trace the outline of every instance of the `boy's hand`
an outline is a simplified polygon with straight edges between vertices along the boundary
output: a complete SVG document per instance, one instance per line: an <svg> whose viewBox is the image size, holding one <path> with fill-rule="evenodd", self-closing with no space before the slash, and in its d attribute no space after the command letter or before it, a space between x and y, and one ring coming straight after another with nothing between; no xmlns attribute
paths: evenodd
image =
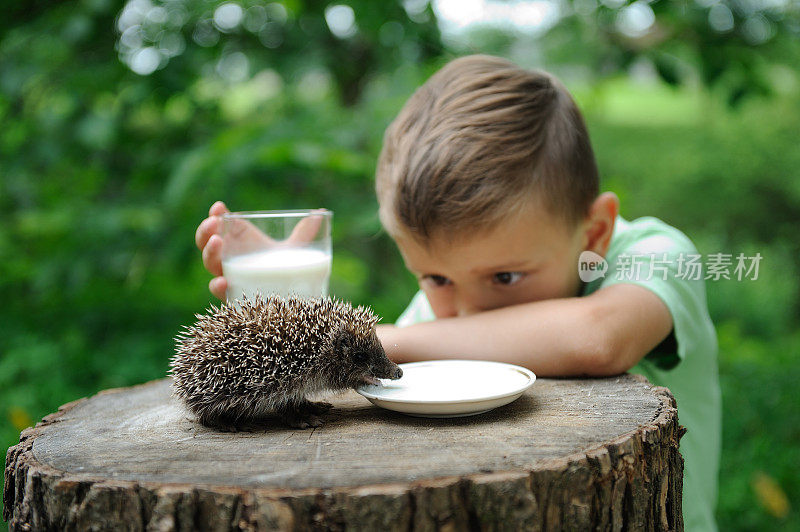
<svg viewBox="0 0 800 532"><path fill-rule="evenodd" d="M202 258L205 268L215 276L209 283L209 291L219 299L224 300L227 287L227 282L222 275L221 255L222 249L222 239L221 235L222 225L221 215L229 211L222 201L216 201L209 210L209 217L203 220L197 228L195 237L196 243L202 254Z"/></svg>

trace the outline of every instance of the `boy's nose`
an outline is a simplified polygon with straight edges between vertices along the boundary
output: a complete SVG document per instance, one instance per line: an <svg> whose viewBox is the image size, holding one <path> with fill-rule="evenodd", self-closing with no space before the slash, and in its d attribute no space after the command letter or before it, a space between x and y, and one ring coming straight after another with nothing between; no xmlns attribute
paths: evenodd
<svg viewBox="0 0 800 532"><path fill-rule="evenodd" d="M477 311L467 308L459 308L457 312L458 317L463 317L471 315L476 313Z"/></svg>
<svg viewBox="0 0 800 532"><path fill-rule="evenodd" d="M454 298L453 303L455 314L460 317L464 316L468 316L500 307L504 306L502 302L491 296L480 291L475 291L467 292L465 291Z"/></svg>
<svg viewBox="0 0 800 532"><path fill-rule="evenodd" d="M434 294L434 297L430 298L431 303L435 310L435 314L440 317L462 317L472 315L487 309L488 307L484 308L481 303L481 298L479 294L471 293L467 293L464 289L459 290L460 286L446 294Z"/></svg>
<svg viewBox="0 0 800 532"><path fill-rule="evenodd" d="M460 302L457 306L457 316L462 317L472 315L477 313L481 311L480 307L474 303L470 302Z"/></svg>

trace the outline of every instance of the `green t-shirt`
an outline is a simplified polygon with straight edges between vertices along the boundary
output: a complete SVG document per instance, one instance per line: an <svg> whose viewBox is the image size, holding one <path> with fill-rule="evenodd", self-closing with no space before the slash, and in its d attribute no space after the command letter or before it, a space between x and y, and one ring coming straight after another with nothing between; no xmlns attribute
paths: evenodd
<svg viewBox="0 0 800 532"><path fill-rule="evenodd" d="M716 530L714 511L716 503L721 433L721 403L718 377L716 333L708 313L703 272L695 269L700 257L690 239L679 230L654 217L642 217L629 222L618 215L608 251L605 256L608 266L605 276L584 284L583 295L587 295L601 288L619 283L634 283L650 289L664 301L673 318L673 331L663 342L644 357L630 372L645 375L653 385L669 387L677 401L680 423L688 429L680 444L680 451L685 460L684 475L683 508L685 529L690 532ZM435 316L421 289L395 323L399 327L434 320Z"/></svg>

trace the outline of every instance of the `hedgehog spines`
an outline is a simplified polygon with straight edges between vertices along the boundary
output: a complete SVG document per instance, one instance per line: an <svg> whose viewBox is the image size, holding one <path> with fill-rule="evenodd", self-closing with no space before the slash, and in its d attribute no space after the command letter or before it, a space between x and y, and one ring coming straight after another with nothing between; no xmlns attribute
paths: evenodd
<svg viewBox="0 0 800 532"><path fill-rule="evenodd" d="M201 423L207 424L216 419L237 420L260 415L269 410L296 408L310 403L304 397L309 393L331 389L349 382L344 366L352 363L334 353L333 339L343 331L364 339L363 345L374 345L374 326L380 319L369 307L359 306L354 308L350 303L329 297L311 298L264 296L258 295L211 307L205 314L196 314L197 322L191 326L183 326L175 336L176 351L170 362L169 374L173 377L174 386L173 395L180 397L198 417ZM378 342L376 348L387 364L391 364Z"/></svg>

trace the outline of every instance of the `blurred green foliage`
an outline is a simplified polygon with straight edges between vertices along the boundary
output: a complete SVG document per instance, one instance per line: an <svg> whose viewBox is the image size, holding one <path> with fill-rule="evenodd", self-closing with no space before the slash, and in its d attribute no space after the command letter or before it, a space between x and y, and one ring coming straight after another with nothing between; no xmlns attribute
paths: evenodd
<svg viewBox="0 0 800 532"><path fill-rule="evenodd" d="M164 376L177 329L213 300L192 235L214 200L223 199L235 210L326 206L335 212L332 294L373 308L392 323L417 288L390 239L379 228L372 178L383 130L413 90L447 59L468 52L496 53L555 72L564 79L585 111L606 189L618 192L624 217L655 215L687 232L703 253L762 253L759 280L708 282L709 305L720 336L720 366L725 405L723 466L720 484L720 529L800 528L800 424L797 393L800 309L800 239L795 235L800 221L800 92L797 8L793 2L645 2L656 18L649 31L631 34L629 2L562 2L561 16L543 36L483 27L454 36L440 35L435 11L424 0L404 3L351 1L336 7L320 1L243 2L220 13L222 2L85 0L70 3L39 1L0 6L0 255L0 289L6 297L0 315L0 441L13 446L21 430L64 403L106 388L129 385ZM781 515L775 494L784 493L789 509Z"/></svg>
<svg viewBox="0 0 800 532"><path fill-rule="evenodd" d="M796 59L800 5L792 1L724 0L693 0L628 2L623 0L604 0L600 2L573 0L568 3L571 8L547 39L560 62L570 62L574 53L584 55L584 61L597 75L611 75L645 58L663 81L671 85L683 85L698 82L709 88L718 90L722 99L729 105L735 106L750 95L768 95L774 93L771 68L777 64L792 65ZM577 36L586 41L584 46L554 46Z"/></svg>

